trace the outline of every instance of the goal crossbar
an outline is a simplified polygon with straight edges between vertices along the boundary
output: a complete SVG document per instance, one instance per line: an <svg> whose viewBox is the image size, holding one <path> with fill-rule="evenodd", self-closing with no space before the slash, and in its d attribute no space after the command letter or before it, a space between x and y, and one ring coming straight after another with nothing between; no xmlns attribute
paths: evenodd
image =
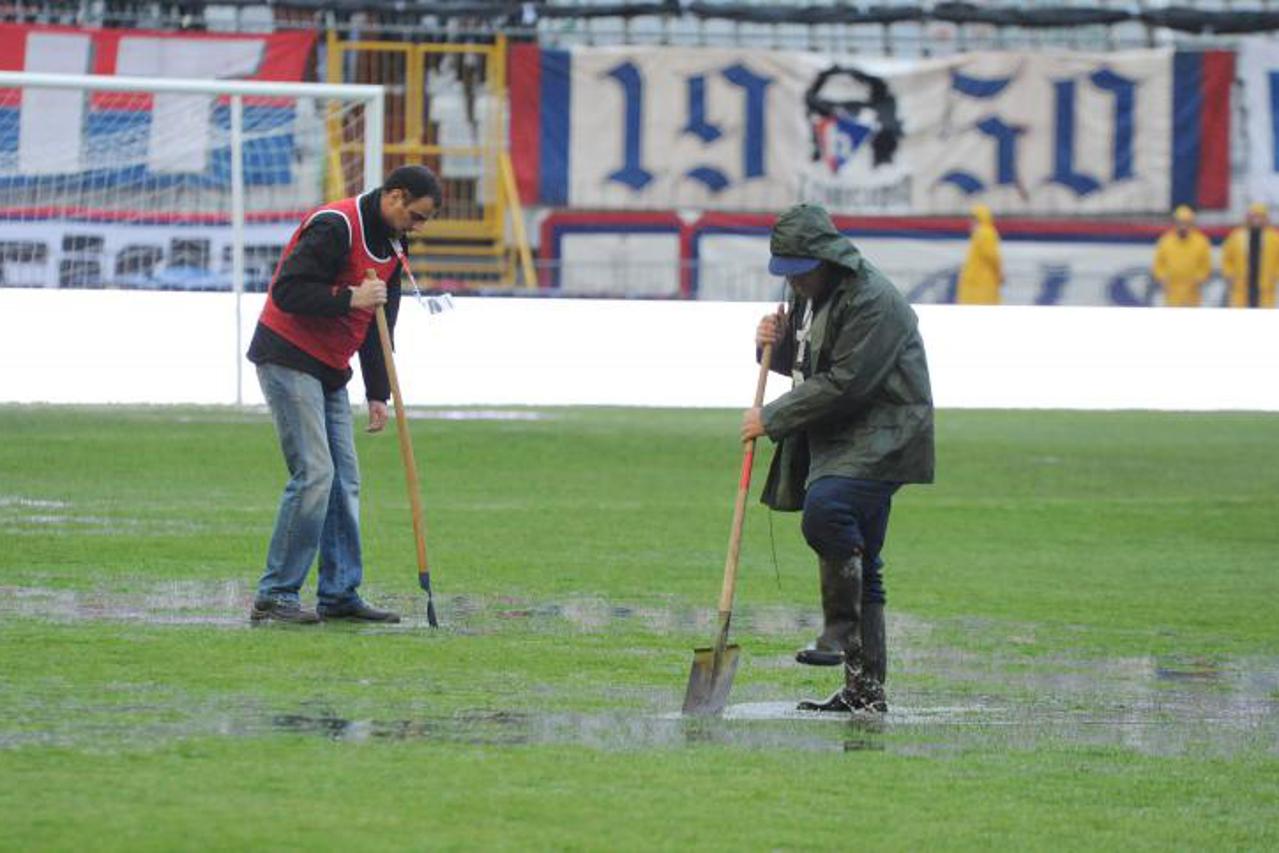
<svg viewBox="0 0 1279 853"><path fill-rule="evenodd" d="M288 97L333 98L363 102L366 110L365 127L373 129L384 127L385 93L382 85L197 79L175 78L148 78L108 75L85 75L0 71L0 88L47 88L121 92L192 94L250 97ZM371 133L366 136L364 154L365 180L371 184L380 183L382 176L383 145L380 133Z"/></svg>

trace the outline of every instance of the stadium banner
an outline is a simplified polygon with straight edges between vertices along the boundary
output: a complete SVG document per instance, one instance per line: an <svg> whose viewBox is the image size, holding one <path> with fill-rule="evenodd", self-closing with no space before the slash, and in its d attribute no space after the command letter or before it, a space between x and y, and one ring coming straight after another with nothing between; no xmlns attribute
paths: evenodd
<svg viewBox="0 0 1279 853"><path fill-rule="evenodd" d="M1155 244L1164 227L1093 221L1007 220L999 222L1004 278L1000 302L1010 305L1050 305L1156 307L1163 304L1162 291L1150 276ZM836 217L835 223L867 259L887 275L912 303L954 303L958 274L966 256L969 237L966 219L909 219ZM688 244L695 273L692 288L698 299L729 299L778 300L782 294L782 280L767 274L768 236L774 217L708 214L691 226ZM1226 305L1227 288L1223 279L1216 275L1203 289L1204 306ZM1225 229L1206 229L1211 238L1223 238Z"/></svg>
<svg viewBox="0 0 1279 853"><path fill-rule="evenodd" d="M251 79L282 82L302 80L317 38L313 32L289 31L266 34L230 34L112 29L84 29L60 26L0 23L0 70L74 74L111 74L162 78Z"/></svg>
<svg viewBox="0 0 1279 853"><path fill-rule="evenodd" d="M43 288L113 288L203 291L232 289L232 230L223 222L116 223L56 220L0 221L0 286ZM264 291L297 224L293 222L251 222L245 225L245 291Z"/></svg>
<svg viewBox="0 0 1279 853"><path fill-rule="evenodd" d="M716 301L776 301L783 297L781 280L767 273L768 237L774 218L768 215L709 213L687 223L672 213L615 213L553 212L542 223L543 286L558 287L564 295L644 297L670 295ZM1154 245L1166 226L1118 223L1102 220L1050 220L1004 219L999 221L1005 280L1001 295L1005 305L1160 306L1164 297L1150 276ZM914 303L954 303L957 276L968 249L968 220L955 218L837 217L836 224ZM1204 305L1225 305L1226 291L1223 279L1214 277L1203 291ZM634 268L626 277L601 274L621 256ZM1206 228L1207 235L1219 243L1227 228ZM683 247L678 261L670 257L677 244Z"/></svg>
<svg viewBox="0 0 1279 853"><path fill-rule="evenodd" d="M1188 205L1198 210L1229 208L1230 160L1230 135L1232 111L1232 87L1235 77L1235 54L1230 51L1177 52L1173 60L1173 165L1171 206Z"/></svg>
<svg viewBox="0 0 1279 853"><path fill-rule="evenodd" d="M613 213L603 212L556 211L547 216L541 223L539 249L540 287L554 289L558 295L607 296L653 298L684 298L691 295L693 273L686 262L688 226L677 214L660 212Z"/></svg>
<svg viewBox="0 0 1279 853"><path fill-rule="evenodd" d="M230 123L226 104L198 110L192 106L213 100L208 96L176 93L126 96L103 92L86 98L83 92L52 89L0 89L0 179L7 186L52 175L73 182L137 182L139 174L137 167L103 175L102 154L127 146L139 149L136 163L152 177L200 174L224 183L229 177L229 155L212 152L209 143L215 123L223 129ZM0 24L0 70L140 77L301 81L314 48L315 33L293 32L257 35L221 35L118 30L81 30L73 28ZM289 181L288 166L296 151L248 152L247 162L255 162L264 153L273 167L246 173L246 184L269 184ZM294 119L290 104L246 102L246 125L286 125ZM68 144L83 137L84 145Z"/></svg>
<svg viewBox="0 0 1279 853"><path fill-rule="evenodd" d="M1245 136L1247 143L1247 182L1251 196L1247 201L1260 201L1272 205L1279 204L1279 39L1267 37L1250 37L1242 40L1238 56L1238 75L1243 85Z"/></svg>
<svg viewBox="0 0 1279 853"><path fill-rule="evenodd" d="M774 210L802 199L857 214L957 214L979 201L1006 215L1165 213L1175 200L1204 207L1225 205L1229 173L1229 62L1197 53L1187 60L1167 49L1105 53L973 53L933 60L830 56L812 52L644 47L584 47L561 51L522 46L512 51L513 104L511 138L522 190L546 205L616 209Z"/></svg>

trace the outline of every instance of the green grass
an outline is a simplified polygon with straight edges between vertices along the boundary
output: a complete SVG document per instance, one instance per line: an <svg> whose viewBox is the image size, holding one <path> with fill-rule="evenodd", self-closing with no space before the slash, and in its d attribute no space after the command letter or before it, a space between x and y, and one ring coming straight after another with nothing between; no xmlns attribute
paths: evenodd
<svg viewBox="0 0 1279 853"><path fill-rule="evenodd" d="M221 409L0 407L0 849L336 848L787 849L970 847L1275 848L1279 838L1279 648L1274 605L1279 599L1279 417L1237 414L945 412L938 416L938 484L905 488L895 501L887 551L894 707L910 712L879 725L787 720L680 721L676 716L694 646L709 641L740 454L732 412L551 409L541 421L412 421L424 486L441 631L424 629L396 438L360 434L367 596L413 611L405 628L249 629L246 614L285 474L266 414ZM793 515L772 515L753 503L747 517L735 634L746 650L733 701L775 704L830 690L833 674L787 663L815 612L816 572Z"/></svg>
<svg viewBox="0 0 1279 853"><path fill-rule="evenodd" d="M1249 759L1229 762L1141 759L1115 751L1060 751L940 759L865 752L825 755L790 752L752 752L697 746L636 754L593 750L412 744L334 744L300 737L265 741L199 740L97 759L60 749L10 756L0 805L21 805L24 837L67 849L72 839L92 839L95 849L320 847L326 849L922 849L938 847L984 849L1232 849L1274 846L1274 802L1279 793L1272 761Z"/></svg>

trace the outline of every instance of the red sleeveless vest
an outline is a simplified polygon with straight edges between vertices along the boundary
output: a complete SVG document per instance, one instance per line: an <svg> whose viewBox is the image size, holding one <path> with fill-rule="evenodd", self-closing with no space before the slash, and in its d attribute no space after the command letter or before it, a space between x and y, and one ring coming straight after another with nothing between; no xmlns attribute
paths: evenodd
<svg viewBox="0 0 1279 853"><path fill-rule="evenodd" d="M300 349L335 369L344 370L349 368L350 359L362 344L375 314L374 310L353 308L344 316L335 317L293 314L281 310L270 296L284 261L294 249L303 231L318 215L342 216L350 235L350 250L330 287L334 294L359 284L368 269L373 269L384 282L394 271L397 259L393 253L385 258L376 257L365 243L362 217L359 207L359 197L352 197L320 207L313 211L296 230L282 254L276 269L260 319L261 323Z"/></svg>

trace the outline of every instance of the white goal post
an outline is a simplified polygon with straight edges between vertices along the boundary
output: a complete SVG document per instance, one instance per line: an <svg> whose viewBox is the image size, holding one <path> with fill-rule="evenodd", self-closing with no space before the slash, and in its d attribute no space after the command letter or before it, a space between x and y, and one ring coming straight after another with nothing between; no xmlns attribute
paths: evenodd
<svg viewBox="0 0 1279 853"><path fill-rule="evenodd" d="M361 192L382 182L385 109L382 86L0 72L0 286L18 287L233 291L235 295L237 365L242 360L241 293L264 289L281 248L305 212L329 200ZM237 369L236 402L242 401L240 373ZM246 256L251 253L251 274L246 280Z"/></svg>

